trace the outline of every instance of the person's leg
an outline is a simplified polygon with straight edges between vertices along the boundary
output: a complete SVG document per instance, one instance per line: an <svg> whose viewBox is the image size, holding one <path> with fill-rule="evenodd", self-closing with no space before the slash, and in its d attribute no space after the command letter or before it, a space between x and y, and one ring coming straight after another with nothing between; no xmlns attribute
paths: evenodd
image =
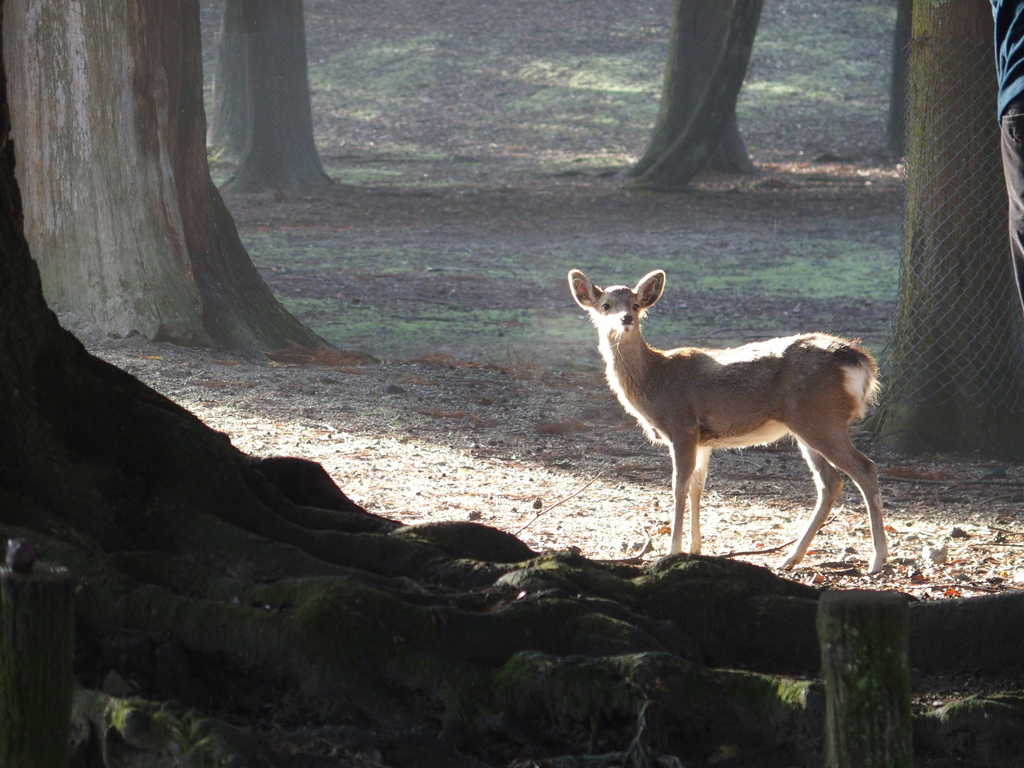
<svg viewBox="0 0 1024 768"><path fill-rule="evenodd" d="M1001 143L1004 173L1009 199L1009 234L1015 281L1022 308L1024 311L1024 95L1010 102L1001 120Z"/></svg>

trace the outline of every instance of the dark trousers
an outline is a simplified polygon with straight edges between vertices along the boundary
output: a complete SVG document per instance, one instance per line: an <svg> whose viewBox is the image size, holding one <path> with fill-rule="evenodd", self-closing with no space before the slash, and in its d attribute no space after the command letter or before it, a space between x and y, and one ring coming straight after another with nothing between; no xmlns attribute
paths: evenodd
<svg viewBox="0 0 1024 768"><path fill-rule="evenodd" d="M1001 144L1004 174L1009 198L1009 229L1011 253L1016 287L1024 312L1024 96L1015 99L1008 105L1001 120Z"/></svg>

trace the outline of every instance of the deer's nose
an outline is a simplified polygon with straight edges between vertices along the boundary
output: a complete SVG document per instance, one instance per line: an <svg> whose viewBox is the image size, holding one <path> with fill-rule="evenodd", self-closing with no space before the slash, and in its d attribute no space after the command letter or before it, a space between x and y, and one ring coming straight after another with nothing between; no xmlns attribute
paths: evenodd
<svg viewBox="0 0 1024 768"><path fill-rule="evenodd" d="M631 325L634 321L634 315L627 313L622 316L622 325Z"/></svg>

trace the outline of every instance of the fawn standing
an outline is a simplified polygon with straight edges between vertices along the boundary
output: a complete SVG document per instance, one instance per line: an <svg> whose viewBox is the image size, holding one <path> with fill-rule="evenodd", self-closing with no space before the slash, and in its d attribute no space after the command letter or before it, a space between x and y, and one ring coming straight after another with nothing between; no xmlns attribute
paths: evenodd
<svg viewBox="0 0 1024 768"><path fill-rule="evenodd" d="M651 440L667 444L673 463L674 514L669 552L682 552L682 526L687 497L691 509L689 553L700 554L700 502L712 449L768 444L792 433L813 473L818 499L807 528L780 566L789 569L803 558L844 484L839 469L856 483L868 508L874 550L868 572L881 571L888 554L876 464L855 448L848 431L852 421L862 418L877 389L876 365L872 357L852 341L817 333L774 339L725 350L688 348L662 351L651 348L642 337L638 321L661 296L666 274L659 269L643 277L632 290L624 285L600 289L580 270L572 270L568 276L571 293L597 327L608 383L626 410L635 416Z"/></svg>

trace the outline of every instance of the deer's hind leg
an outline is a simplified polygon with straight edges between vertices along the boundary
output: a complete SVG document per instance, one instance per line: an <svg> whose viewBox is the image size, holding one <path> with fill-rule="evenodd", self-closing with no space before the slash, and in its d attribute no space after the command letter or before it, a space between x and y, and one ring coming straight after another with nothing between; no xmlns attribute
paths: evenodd
<svg viewBox="0 0 1024 768"><path fill-rule="evenodd" d="M812 472L817 492L817 501L806 529L786 558L780 564L781 568L789 569L801 561L809 548L811 542L825 521L844 484L842 477L828 459L805 442L800 437L796 437L798 444L805 459Z"/></svg>
<svg viewBox="0 0 1024 768"><path fill-rule="evenodd" d="M881 570L887 560L888 550L883 517L881 496L876 464L856 448L848 432L836 430L830 433L802 432L798 437L802 447L805 442L810 449L820 454L835 468L849 476L860 491L868 511L873 544L873 555L868 569L868 573L875 573Z"/></svg>

